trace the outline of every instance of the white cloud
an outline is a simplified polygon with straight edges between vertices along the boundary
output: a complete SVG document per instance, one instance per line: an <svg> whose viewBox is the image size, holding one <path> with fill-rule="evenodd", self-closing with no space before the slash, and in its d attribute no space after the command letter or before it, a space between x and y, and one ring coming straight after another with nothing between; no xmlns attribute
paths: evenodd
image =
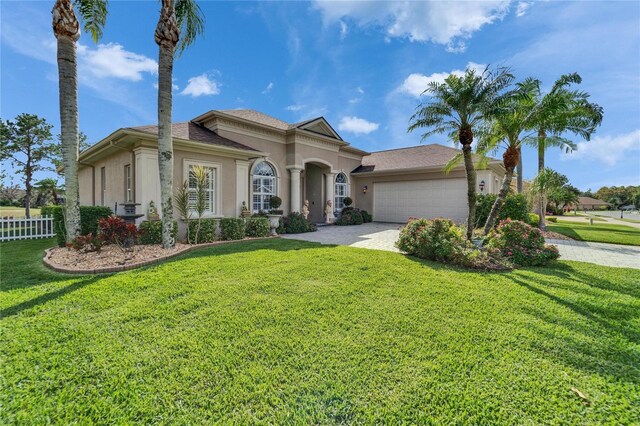
<svg viewBox="0 0 640 426"><path fill-rule="evenodd" d="M346 23L344 21L340 20L339 22L340 26L340 39L343 40L344 40L348 32L348 27Z"/></svg>
<svg viewBox="0 0 640 426"><path fill-rule="evenodd" d="M389 2L365 1L315 1L315 6L322 13L325 24L343 22L345 18L353 20L357 25L383 27L388 37L408 37L411 41L424 42L429 41L447 46L448 51L463 51L467 46L461 41L468 38L483 26L502 19L508 11L510 1L506 0L480 1L460 1L446 2L442 1L426 2L417 1Z"/></svg>
<svg viewBox="0 0 640 426"><path fill-rule="evenodd" d="M302 110L303 109L307 106L298 104L293 104L286 107L285 106L285 110L289 111L293 111L293 112Z"/></svg>
<svg viewBox="0 0 640 426"><path fill-rule="evenodd" d="M357 134L368 134L378 129L380 124L371 122L364 119L353 116L347 116L342 118L337 128L342 131L351 132Z"/></svg>
<svg viewBox="0 0 640 426"><path fill-rule="evenodd" d="M272 82L270 82L262 92L262 94L266 94L270 93L274 86L274 83Z"/></svg>
<svg viewBox="0 0 640 426"><path fill-rule="evenodd" d="M172 78L172 89L173 91L177 91L179 90L179 86L174 82L177 81L177 78L173 77L175 78ZM153 85L154 88L157 89L159 88L158 82L154 82Z"/></svg>
<svg viewBox="0 0 640 426"><path fill-rule="evenodd" d="M195 77L190 78L186 87L181 93L183 95L189 95L193 97L197 97L205 95L216 95L220 93L219 84L205 73Z"/></svg>
<svg viewBox="0 0 640 426"><path fill-rule="evenodd" d="M454 70L450 72L446 72L434 73L430 75L426 75L419 73L413 73L409 75L398 89L401 92L410 94L419 98L431 82L443 83L448 76L452 74L460 76L464 74L465 70ZM473 69L478 73L482 73L486 67L486 65L478 64L473 62L469 62L466 67Z"/></svg>
<svg viewBox="0 0 640 426"><path fill-rule="evenodd" d="M360 87L359 87L355 90L360 94L364 94L366 92Z"/></svg>
<svg viewBox="0 0 640 426"><path fill-rule="evenodd" d="M96 49L89 48L85 45L79 44L78 49L79 67L81 72L84 71L89 72L98 78L115 78L133 81L140 81L143 77L143 73L157 74L158 65L156 61L146 56L125 50L122 45L115 43L108 44L99 44Z"/></svg>
<svg viewBox="0 0 640 426"><path fill-rule="evenodd" d="M614 166L621 160L635 157L640 161L640 128L629 133L613 136L596 136L590 141L581 142L577 143L577 149L570 153L566 153L562 155L562 160L571 160L575 159L582 160L593 160L601 162L610 167Z"/></svg>
<svg viewBox="0 0 640 426"><path fill-rule="evenodd" d="M516 13L516 17L520 17L524 16L531 5L531 2L521 1L517 4Z"/></svg>

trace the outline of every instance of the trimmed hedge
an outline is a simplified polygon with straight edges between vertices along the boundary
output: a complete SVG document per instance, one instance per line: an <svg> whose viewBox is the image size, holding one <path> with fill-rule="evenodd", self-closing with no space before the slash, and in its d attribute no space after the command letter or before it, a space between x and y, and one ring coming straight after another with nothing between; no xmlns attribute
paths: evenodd
<svg viewBox="0 0 640 426"><path fill-rule="evenodd" d="M139 229L141 234L138 238L138 244L148 245L151 244L162 244L162 221L144 221L140 224ZM172 234L174 239L177 238L178 230L177 222L175 220L173 224Z"/></svg>
<svg viewBox="0 0 640 426"><path fill-rule="evenodd" d="M214 242L216 239L217 224L218 220L216 219L200 219L200 228L198 231L198 220L197 219L193 219L189 221L189 239L188 243L198 244L203 243L207 243ZM198 235L196 240L196 230Z"/></svg>
<svg viewBox="0 0 640 426"><path fill-rule="evenodd" d="M522 221L528 220L529 206L525 194L508 194L497 218L496 223L508 219ZM480 227L484 226L498 194L478 194L476 200L476 227Z"/></svg>
<svg viewBox="0 0 640 426"><path fill-rule="evenodd" d="M364 224L365 223L371 223L373 219L372 215L365 210L361 210L360 212L362 216Z"/></svg>
<svg viewBox="0 0 640 426"><path fill-rule="evenodd" d="M270 220L265 217L253 217L246 219L246 236L251 237L266 237L270 235Z"/></svg>
<svg viewBox="0 0 640 426"><path fill-rule="evenodd" d="M531 226L536 227L538 226L540 217L539 216L538 214L534 213L528 213L526 223Z"/></svg>
<svg viewBox="0 0 640 426"><path fill-rule="evenodd" d="M360 225L365 222L361 213L358 209L352 209L346 210L346 207L341 213L340 217L334 223L339 226L356 225Z"/></svg>
<svg viewBox="0 0 640 426"><path fill-rule="evenodd" d="M81 235L86 235L90 234L97 235L98 231L98 221L103 218L107 218L113 214L109 207L99 206L80 206L81 226ZM66 227L64 217L63 206L46 206L41 209L41 215L53 216L53 224L56 235L57 242L60 247L64 247L66 242Z"/></svg>
<svg viewBox="0 0 640 426"><path fill-rule="evenodd" d="M240 218L224 218L220 219L221 235L222 240L240 240L244 238L246 234L246 229L244 220Z"/></svg>
<svg viewBox="0 0 640 426"><path fill-rule="evenodd" d="M316 225L312 223L308 220L304 218L301 213L296 212L292 212L287 216L281 217L281 225L276 232L281 233L293 234L300 233L313 232L317 230Z"/></svg>

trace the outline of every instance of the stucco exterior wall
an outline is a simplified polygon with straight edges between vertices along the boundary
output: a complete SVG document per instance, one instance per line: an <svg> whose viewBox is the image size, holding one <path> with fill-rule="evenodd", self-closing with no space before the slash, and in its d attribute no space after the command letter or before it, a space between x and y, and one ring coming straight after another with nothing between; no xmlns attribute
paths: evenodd
<svg viewBox="0 0 640 426"><path fill-rule="evenodd" d="M133 153L127 150L118 150L111 155L94 162L95 172L95 180L92 176L92 169L88 166L83 166L79 172L80 186L80 205L93 205L93 195L95 190L95 205L103 205L109 207L113 210L116 203L120 204L125 201L125 165L132 165L132 175L134 172L134 162ZM102 174L101 169L104 167L105 173L105 186L104 197L102 193ZM132 179L133 193L134 201L135 199L135 179Z"/></svg>

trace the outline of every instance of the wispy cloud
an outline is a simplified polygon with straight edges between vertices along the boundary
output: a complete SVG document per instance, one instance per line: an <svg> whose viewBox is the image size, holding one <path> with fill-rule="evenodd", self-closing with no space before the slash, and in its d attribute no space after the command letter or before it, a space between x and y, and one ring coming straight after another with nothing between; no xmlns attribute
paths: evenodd
<svg viewBox="0 0 640 426"><path fill-rule="evenodd" d="M373 122L371 122L365 119L353 116L342 117L338 126L339 130L353 133L358 134L368 134L378 129L380 124Z"/></svg>
<svg viewBox="0 0 640 426"><path fill-rule="evenodd" d="M460 76L464 74L465 70L454 70L449 72L445 72L433 73L429 75L418 73L413 73L408 76L397 90L398 92L407 93L416 97L421 97L431 82L443 83L446 78L451 74ZM486 65L479 64L472 62L468 62L467 67L475 70L476 72L481 73L486 67Z"/></svg>
<svg viewBox="0 0 640 426"><path fill-rule="evenodd" d="M596 136L590 141L577 143L577 149L573 152L562 154L563 160L587 160L601 163L610 167L616 166L623 159L636 157L637 158L640 152L640 128L628 133L613 136L609 135L603 136Z"/></svg>
<svg viewBox="0 0 640 426"><path fill-rule="evenodd" d="M342 1L316 1L315 6L322 14L325 24L340 23L342 28L346 18L361 26L376 26L384 28L387 37L407 38L412 41L419 42L429 41L446 46L449 51L463 51L467 48L463 40L469 38L484 26L502 19L509 10L510 0L497 1L413 2Z"/></svg>
<svg viewBox="0 0 640 426"><path fill-rule="evenodd" d="M516 11L516 15L517 17L521 17L525 15L527 11L532 4L531 2L521 1L517 3Z"/></svg>
<svg viewBox="0 0 640 426"><path fill-rule="evenodd" d="M271 92L274 86L274 84L273 82L269 82L269 83L261 93L263 94L267 94Z"/></svg>
<svg viewBox="0 0 640 426"><path fill-rule="evenodd" d="M117 43L110 43L108 44L100 44L95 49L79 43L78 50L78 55L80 68L90 73L95 77L100 78L115 78L132 81L140 81L143 77L143 73L157 74L158 65L156 61L146 56L125 50L123 46Z"/></svg>
<svg viewBox="0 0 640 426"><path fill-rule="evenodd" d="M293 104L286 107L285 106L285 110L294 112L299 111L300 111L306 107L305 105L295 104Z"/></svg>
<svg viewBox="0 0 640 426"><path fill-rule="evenodd" d="M187 85L184 90L179 94L183 95L187 95L195 98L195 97L215 95L219 95L220 91L219 83L214 79L210 76L205 73L201 74L201 75L190 78Z"/></svg>

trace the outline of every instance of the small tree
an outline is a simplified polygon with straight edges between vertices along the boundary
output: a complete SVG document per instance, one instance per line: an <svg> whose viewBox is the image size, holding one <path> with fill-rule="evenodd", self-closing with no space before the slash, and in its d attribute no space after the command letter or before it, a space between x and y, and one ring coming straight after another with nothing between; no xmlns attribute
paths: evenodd
<svg viewBox="0 0 640 426"><path fill-rule="evenodd" d="M199 234L201 226L201 221L206 211L207 203L207 191L206 191L208 184L210 171L206 168L199 165L193 166L192 172L195 182L195 210L197 214L197 225L196 229L195 242L199 243Z"/></svg>
<svg viewBox="0 0 640 426"><path fill-rule="evenodd" d="M64 163L62 149L62 137L59 133L57 136L58 144L54 145L55 147L52 153L50 160L54 166L55 170L58 174L63 174ZM88 141L87 135L82 132L79 132L79 153L85 150L92 145Z"/></svg>
<svg viewBox="0 0 640 426"><path fill-rule="evenodd" d="M50 159L55 149L51 141L52 136L51 131L52 126L44 119L32 114L23 113L17 116L14 122L8 120L5 122L0 119L0 161L9 160L13 167L17 168L16 172L22 175L26 193L25 200L25 216L30 219L30 207L32 192L32 181L34 173L50 169L44 162Z"/></svg>
<svg viewBox="0 0 640 426"><path fill-rule="evenodd" d="M43 195L45 196L50 194L53 200L53 204L57 204L58 194L58 183L56 179L52 178L46 178L39 181L35 184L36 189Z"/></svg>
<svg viewBox="0 0 640 426"><path fill-rule="evenodd" d="M532 182L529 189L530 196L538 200L540 207L540 211L542 212L539 224L539 228L542 230L546 230L546 225L544 215L546 211L546 207L548 196L552 192L557 191L567 183L567 177L549 168L544 168Z"/></svg>
<svg viewBox="0 0 640 426"><path fill-rule="evenodd" d="M184 181L182 185L178 190L174 198L176 207L181 217L185 221L186 227L186 239L188 244L192 243L191 242L190 237L190 229L189 224L191 217L191 212L189 200L189 186L188 181Z"/></svg>

